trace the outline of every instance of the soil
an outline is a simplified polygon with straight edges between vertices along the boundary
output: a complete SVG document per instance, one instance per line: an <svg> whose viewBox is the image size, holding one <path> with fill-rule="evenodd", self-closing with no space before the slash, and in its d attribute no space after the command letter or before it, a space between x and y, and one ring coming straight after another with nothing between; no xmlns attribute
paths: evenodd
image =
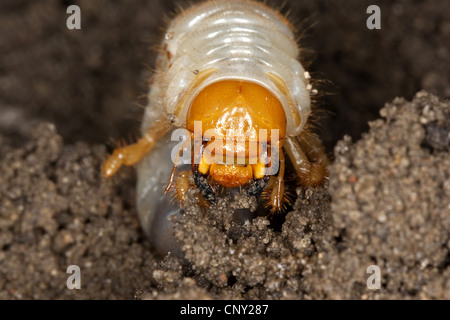
<svg viewBox="0 0 450 320"><path fill-rule="evenodd" d="M241 224L232 219L233 210L255 206L254 200L243 194L222 199L207 211L196 206L198 191L192 188L181 216L174 219L176 236L185 255L182 259L170 254L163 256L155 254L139 227L135 202L135 174L132 168L122 170L111 180L101 178L100 166L116 141L128 135L138 136L147 85L156 54L149 47L157 45L165 25L163 17L170 14L177 5L171 1L77 1L82 13L82 30L67 30L66 25L68 1L8 1L0 3L0 299L323 299L450 299L450 63L450 21L447 16L450 4L442 1L362 1L326 0L288 3L289 17L306 33L300 37L306 59L312 62L309 69L314 77L321 79L319 103L329 114L321 126L321 136L333 161L327 188L296 188L294 205L283 223L274 228L267 217L259 217ZM370 30L366 28L367 8L371 3L381 7L381 30ZM78 265L81 271L81 290L69 290L66 285L69 265ZM380 290L367 289L368 266L380 267Z"/></svg>

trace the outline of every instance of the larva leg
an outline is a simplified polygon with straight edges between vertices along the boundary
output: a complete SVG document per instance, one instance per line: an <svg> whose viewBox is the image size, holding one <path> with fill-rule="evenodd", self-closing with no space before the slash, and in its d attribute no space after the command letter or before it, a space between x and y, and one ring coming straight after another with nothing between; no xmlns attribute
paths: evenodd
<svg viewBox="0 0 450 320"><path fill-rule="evenodd" d="M328 171L327 167L329 163L322 144L315 134L307 133L297 139L292 137L288 137L284 139L284 147L295 169L301 184L305 186L318 186L323 185L328 175Z"/></svg>
<svg viewBox="0 0 450 320"><path fill-rule="evenodd" d="M272 189L270 197L270 204L272 208L271 211L276 212L281 211L283 207L284 195L285 190L284 187L284 181L285 163L285 159L282 148L279 148L279 170L275 180L272 179L272 182L269 182L269 187L267 187Z"/></svg>
<svg viewBox="0 0 450 320"><path fill-rule="evenodd" d="M191 165L193 174L194 181L196 186L200 191L201 194L204 199L211 203L215 203L216 199L216 190L212 187L207 178L209 173L203 173L199 171L200 164L196 164L196 159L202 159L204 144L199 149L197 154L192 153Z"/></svg>
<svg viewBox="0 0 450 320"><path fill-rule="evenodd" d="M184 170L179 172L176 182L176 193L178 198L182 203L186 198L186 193L191 185L190 180L192 176L192 171L190 170Z"/></svg>
<svg viewBox="0 0 450 320"><path fill-rule="evenodd" d="M131 166L139 162L153 147L156 141L157 141L169 131L170 125L167 121L159 120L152 125L142 138L139 139L136 143L123 147L115 149L113 153L103 164L102 169L103 176L107 177L111 177L119 170L122 165Z"/></svg>
<svg viewBox="0 0 450 320"><path fill-rule="evenodd" d="M175 175L178 165L179 167L179 163L181 156L181 155L184 149L189 145L190 141L189 139L186 139L182 145L181 146L177 155L176 160L175 158L174 163L170 176L169 181L164 191L164 193L168 193L172 188L174 186L175 180ZM179 197L180 200L184 200L184 196L183 199L182 199Z"/></svg>
<svg viewBox="0 0 450 320"><path fill-rule="evenodd" d="M174 185L175 186L176 194L180 202L184 202L186 198L186 194L189 188L194 187L195 185L192 181L193 174L192 170L183 170L179 172L178 176ZM209 205L208 203L202 195L200 195L198 205L201 207L206 207Z"/></svg>

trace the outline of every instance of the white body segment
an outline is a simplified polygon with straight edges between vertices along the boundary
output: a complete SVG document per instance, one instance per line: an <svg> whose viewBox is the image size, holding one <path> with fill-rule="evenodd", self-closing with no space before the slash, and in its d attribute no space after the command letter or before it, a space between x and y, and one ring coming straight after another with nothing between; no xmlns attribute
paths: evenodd
<svg viewBox="0 0 450 320"><path fill-rule="evenodd" d="M149 95L149 101L142 129L144 133L158 112L164 112L175 116L175 125L181 127L185 124L187 111L193 98L205 87L214 82L222 80L246 80L260 84L274 94L282 104L286 113L287 123L287 135L298 135L306 122L310 111L310 96L306 87L308 80L304 75L305 71L298 60L299 50L294 34L285 18L276 11L259 2L244 0L227 0L225 1L208 1L195 6L180 14L170 23L162 45L163 52L159 55L157 62L157 71ZM213 73L197 84L196 78L208 71ZM277 84L273 79L282 79Z"/></svg>
<svg viewBox="0 0 450 320"><path fill-rule="evenodd" d="M143 135L155 120L169 116L173 119L175 127L183 127L186 122L186 114L194 97L204 88L210 84L223 80L244 80L256 83L266 88L278 98L284 109L287 121L286 135L295 136L299 134L307 121L310 110L310 98L304 69L298 60L299 50L294 34L289 24L281 14L261 3L247 0L216 0L201 3L193 6L180 14L171 22L165 35L157 61L157 71L153 77L146 109L141 129ZM154 149L144 157L137 167L137 205L142 227L151 240L160 251L172 250L175 242L169 233L170 225L167 221L167 216L178 212L178 206L168 201L169 196L164 194L164 188L167 182L173 165L170 160L170 152L177 142L170 142L170 131L167 137L158 142Z"/></svg>

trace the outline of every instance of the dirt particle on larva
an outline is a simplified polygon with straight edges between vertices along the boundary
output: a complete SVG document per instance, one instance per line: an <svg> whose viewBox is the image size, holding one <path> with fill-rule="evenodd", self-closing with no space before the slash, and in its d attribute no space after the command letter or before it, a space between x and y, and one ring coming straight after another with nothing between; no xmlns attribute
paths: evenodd
<svg viewBox="0 0 450 320"><path fill-rule="evenodd" d="M168 32L167 34L166 32L165 39L168 40L172 40L174 35L174 33L172 32Z"/></svg>

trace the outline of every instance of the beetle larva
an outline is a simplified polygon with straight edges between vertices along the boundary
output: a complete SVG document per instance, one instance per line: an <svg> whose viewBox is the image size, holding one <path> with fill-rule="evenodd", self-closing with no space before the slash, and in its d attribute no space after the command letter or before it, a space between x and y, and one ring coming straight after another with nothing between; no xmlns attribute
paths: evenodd
<svg viewBox="0 0 450 320"><path fill-rule="evenodd" d="M193 6L180 14L170 23L161 46L161 52L157 59L157 69L149 93L149 99L141 129L143 137L134 144L116 149L103 166L104 176L111 176L123 165L132 165L140 161L138 168L137 198L139 214L144 229L148 235L165 229L165 218L158 220L156 213L161 216L177 210L163 194L162 182L170 177L169 188L174 187L182 201L191 176L204 198L210 202L215 202L217 185L230 188L243 186L250 195L259 196L265 188L270 192L270 205L274 211L282 210L284 191L285 152L292 163L300 183L304 185L321 185L326 177L327 160L322 146L316 136L305 130L310 112L309 78L299 60L299 50L292 27L280 13L259 2L247 0L227 0L223 1L208 1ZM191 151L191 170L177 172L179 160L168 161L175 144L169 140L174 128L185 128L190 135L185 142L195 142L186 148ZM269 160L263 161L263 155L270 155Z"/></svg>

